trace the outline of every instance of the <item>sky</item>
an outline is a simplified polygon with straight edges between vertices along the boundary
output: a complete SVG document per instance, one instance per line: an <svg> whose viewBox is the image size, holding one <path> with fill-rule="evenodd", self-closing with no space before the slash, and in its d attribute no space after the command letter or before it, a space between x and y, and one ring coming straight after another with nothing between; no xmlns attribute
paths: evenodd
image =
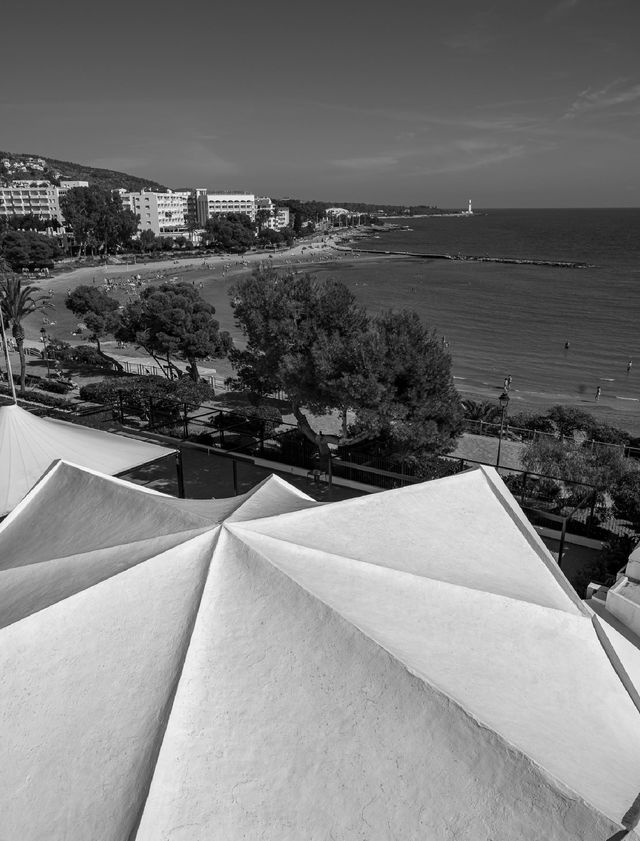
<svg viewBox="0 0 640 841"><path fill-rule="evenodd" d="M472 198L475 207L640 207L640 52L640 0L326 0L321 4L275 0L257 2L114 0L105 5L69 0L59 4L36 0L27 6L10 2L1 15L3 82L0 86L0 150L33 153L131 173L177 188L241 189L272 197L462 207Z"/></svg>

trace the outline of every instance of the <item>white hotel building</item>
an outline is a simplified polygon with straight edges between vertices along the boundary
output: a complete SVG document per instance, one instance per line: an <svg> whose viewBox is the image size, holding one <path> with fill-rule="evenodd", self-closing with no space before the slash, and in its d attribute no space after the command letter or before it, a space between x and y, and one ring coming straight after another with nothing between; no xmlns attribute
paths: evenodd
<svg viewBox="0 0 640 841"><path fill-rule="evenodd" d="M242 213L248 215L252 221L255 219L256 209L256 199L254 194L246 192L220 192L216 193L207 193L207 199L209 219L216 215L230 213Z"/></svg>
<svg viewBox="0 0 640 841"><path fill-rule="evenodd" d="M57 219L60 223L64 221L60 210L59 197L73 187L88 187L88 181L61 181L59 187L45 180L18 180L4 186L0 186L0 217L32 215L41 219Z"/></svg>
<svg viewBox="0 0 640 841"><path fill-rule="evenodd" d="M256 210L261 207L270 211L270 219L264 224L271 228L280 229L289 225L289 209L285 207L276 207L268 197L257 199L254 193L239 191L208 192L204 187L187 190L159 192L148 190L134 192L118 189L124 207L139 215L139 231L151 230L158 236L177 236L185 234L194 227L203 228L207 220L221 214L238 213L246 214L253 222L256 217ZM89 187L88 181L61 181L59 187L43 180L23 180L0 187L0 217L31 214L43 219L57 219L60 223L64 222L59 203L60 196L74 187Z"/></svg>
<svg viewBox="0 0 640 841"><path fill-rule="evenodd" d="M154 192L150 191L132 192L120 191L124 207L129 209L140 216L139 228L140 232L150 230L158 236L168 236L184 234L187 229L188 215L188 202L191 191L180 191Z"/></svg>
<svg viewBox="0 0 640 841"><path fill-rule="evenodd" d="M245 213L253 222L256 212L255 194L245 192L225 192L209 193L203 187L191 190L159 192L148 191L134 192L120 191L124 207L129 209L140 216L139 231L151 230L158 236L170 236L185 235L191 222L202 229L208 219L220 214L235 213Z"/></svg>

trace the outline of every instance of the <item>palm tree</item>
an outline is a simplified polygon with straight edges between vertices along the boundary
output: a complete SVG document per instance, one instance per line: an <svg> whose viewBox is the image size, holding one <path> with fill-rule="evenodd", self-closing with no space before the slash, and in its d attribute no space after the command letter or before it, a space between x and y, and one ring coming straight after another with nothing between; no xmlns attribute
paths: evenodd
<svg viewBox="0 0 640 841"><path fill-rule="evenodd" d="M2 304L0 302L0 343L3 347L7 369L7 379L9 382L9 373L10 369L9 356L8 357L9 350L5 340L5 333L4 329L5 325L5 320L3 314ZM7 261L0 255L0 283L10 271L10 267ZM4 219L5 225L7 224L6 217ZM0 375L2 374L1 367L0 369Z"/></svg>
<svg viewBox="0 0 640 841"><path fill-rule="evenodd" d="M21 396L25 396L26 374L26 361L24 347L25 332L22 323L23 319L32 313L44 310L52 306L46 294L35 294L36 290L23 283L22 278L5 274L0 280L0 306L5 322L9 324L18 349L20 361L20 390Z"/></svg>
<svg viewBox="0 0 640 841"><path fill-rule="evenodd" d="M499 418L501 411L500 406L489 401L478 401L466 398L461 401L463 407L465 420L486 423L495 423Z"/></svg>

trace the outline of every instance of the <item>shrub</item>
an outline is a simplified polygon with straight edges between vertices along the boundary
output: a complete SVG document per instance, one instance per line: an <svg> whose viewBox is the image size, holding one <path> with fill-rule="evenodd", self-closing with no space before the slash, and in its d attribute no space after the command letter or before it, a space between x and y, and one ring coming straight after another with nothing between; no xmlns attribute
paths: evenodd
<svg viewBox="0 0 640 841"><path fill-rule="evenodd" d="M26 388L32 388L37 387L39 381L39 377L34 376L26 375L25 380L25 384ZM20 385L20 373L13 373L12 376L15 385Z"/></svg>
<svg viewBox="0 0 640 841"><path fill-rule="evenodd" d="M612 444L625 446L629 444L630 438L629 433L605 423L595 423L590 431L590 436L594 441L607 444Z"/></svg>
<svg viewBox="0 0 640 841"><path fill-rule="evenodd" d="M39 382L38 389L57 394L66 394L75 387L67 381L63 381L63 382L50 379L46 379Z"/></svg>
<svg viewBox="0 0 640 841"><path fill-rule="evenodd" d="M71 359L78 364L102 368L111 368L111 363L98 353L97 349L89 345L80 345L72 349Z"/></svg>
<svg viewBox="0 0 640 841"><path fill-rule="evenodd" d="M210 423L216 429L230 430L258 437L264 428L264 437L271 437L275 431L282 423L282 416L280 410L272 406L250 406L241 411L233 412L222 412L213 417Z"/></svg>
<svg viewBox="0 0 640 841"><path fill-rule="evenodd" d="M640 472L634 470L629 472L616 484L611 493L613 501L615 516L631 523L634 529L640 532Z"/></svg>
<svg viewBox="0 0 640 841"><path fill-rule="evenodd" d="M50 339L47 345L47 351L50 357L63 362L69 361L73 358L73 354L75 350L70 344L59 339Z"/></svg>
<svg viewBox="0 0 640 841"><path fill-rule="evenodd" d="M213 396L213 390L205 383L194 383L188 376L177 380L168 380L162 377L150 375L142 376L108 377L98 382L89 384L80 388L80 398L89 402L102 403L118 408L121 398L126 411L143 419L147 418L149 411L153 412L155 421L175 421L180 415L182 405L198 406Z"/></svg>
<svg viewBox="0 0 640 841"><path fill-rule="evenodd" d="M635 546L635 539L627 537L613 537L604 545L603 550L597 560L579 569L570 579L572 585L580 597L584 598L586 594L586 588L590 582L611 586L615 581L617 572L625 566L630 554Z"/></svg>
<svg viewBox="0 0 640 841"><path fill-rule="evenodd" d="M405 461L405 472L425 480L435 479L453 475L461 472L462 467L459 461L452 459L442 458L435 456L426 456L424 457L410 458ZM401 464L393 465L391 469L401 473Z"/></svg>
<svg viewBox="0 0 640 841"><path fill-rule="evenodd" d="M38 403L45 406L64 409L69 409L73 407L73 401L34 389L27 389L24 399L33 402ZM9 395L10 391L8 384L0 383L0 394Z"/></svg>
<svg viewBox="0 0 640 841"><path fill-rule="evenodd" d="M508 416L508 425L515 428L551 434L555 433L555 427L552 421L545 415L524 412L520 412Z"/></svg>
<svg viewBox="0 0 640 841"><path fill-rule="evenodd" d="M261 423L259 419L249 417L243 413L237 412L220 412L211 419L210 423L215 429L222 430L227 430L256 436L260 434Z"/></svg>

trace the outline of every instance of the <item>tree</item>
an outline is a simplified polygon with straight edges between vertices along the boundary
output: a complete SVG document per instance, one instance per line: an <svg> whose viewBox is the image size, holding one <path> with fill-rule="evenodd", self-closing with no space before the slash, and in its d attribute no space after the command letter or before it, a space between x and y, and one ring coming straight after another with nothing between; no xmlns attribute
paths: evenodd
<svg viewBox="0 0 640 841"><path fill-rule="evenodd" d="M628 464L619 451L611 447L596 448L592 450L576 440L559 439L548 437L540 437L526 445L521 455L522 466L527 470L557 479L591 485L596 488L598 507L610 514L611 494L615 495L615 489L624 478L629 470Z"/></svg>
<svg viewBox="0 0 640 841"><path fill-rule="evenodd" d="M91 334L91 341L96 343L98 355L122 370L120 363L105 354L101 347L100 339L107 335L113 335L119 324L118 314L119 303L102 290L94 286L83 285L77 287L66 296L66 307L85 322Z"/></svg>
<svg viewBox="0 0 640 841"><path fill-rule="evenodd" d="M466 398L461 401L465 419L472 421L478 421L490 424L500 421L501 407L495 403L488 401L477 401Z"/></svg>
<svg viewBox="0 0 640 841"><path fill-rule="evenodd" d="M285 394L301 431L317 445L321 434L313 428L303 408L317 415L337 411L342 419L342 436L333 438L343 444L377 438L400 451L443 451L450 447L460 426L461 412L450 374L450 361L415 313L388 313L371 319L344 285L332 280L320 282L307 275L279 275L273 268L259 269L251 277L240 280L231 290L233 312L248 341L245 350L235 349L230 354L239 386L256 395L265 395L280 390ZM350 428L348 422L350 412L354 417Z"/></svg>
<svg viewBox="0 0 640 841"><path fill-rule="evenodd" d="M574 437L576 433L581 433L590 438L593 428L597 423L591 414L583 410L559 405L553 407L547 412L547 416L555 426L557 433L560 437Z"/></svg>
<svg viewBox="0 0 640 841"><path fill-rule="evenodd" d="M294 241L294 235L293 231L290 227L286 227L282 229L281 228L280 233L284 240L287 246L291 246Z"/></svg>
<svg viewBox="0 0 640 841"><path fill-rule="evenodd" d="M463 414L460 399L453 385L450 356L443 351L440 340L421 321L417 313L406 310L399 312L389 311L373 318L370 325L367 357L363 359L364 367L368 372L370 383L375 382L376 390L369 387L362 397L357 413L357 425L389 443L388 451L398 454L404 458L422 456L427 453L444 453L450 451L462 429Z"/></svg>
<svg viewBox="0 0 640 841"><path fill-rule="evenodd" d="M215 216L207 220L203 237L204 243L224 252L243 253L255 243L255 235L253 224L247 215L231 213L226 215Z"/></svg>
<svg viewBox="0 0 640 841"><path fill-rule="evenodd" d="M228 332L219 332L219 322L214 318L215 308L202 299L197 290L190 284L182 282L177 284L166 283L157 288L149 287L143 290L139 300L127 305L121 315L119 325L115 332L116 338L135 343L146 350L158 363L162 369L166 362L166 375L171 379L176 372L183 374L172 361L172 357L180 357L188 362L188 374L197 383L199 379L197 360L209 357L225 357L232 344Z"/></svg>
<svg viewBox="0 0 640 841"><path fill-rule="evenodd" d="M6 275L0 280L0 310L5 321L10 327L18 349L20 361L20 393L24 397L26 384L26 361L24 347L25 332L22 322L29 315L38 311L44 311L52 306L47 295L37 294L35 289L20 278Z"/></svg>
<svg viewBox="0 0 640 841"><path fill-rule="evenodd" d="M271 212L265 208L260 208L256 213L255 222L259 234L266 225L271 217Z"/></svg>
<svg viewBox="0 0 640 841"><path fill-rule="evenodd" d="M283 243L286 240L280 232L269 228L265 228L258 234L258 243L263 246L277 246Z"/></svg>
<svg viewBox="0 0 640 841"><path fill-rule="evenodd" d="M156 237L155 232L149 229L146 229L141 232L139 239L142 251L145 252L149 252L155 250L157 246Z"/></svg>
<svg viewBox="0 0 640 841"><path fill-rule="evenodd" d="M60 247L57 239L29 230L10 230L0 236L0 253L10 265L13 271L19 272L23 269L52 268L54 260L60 253Z"/></svg>
<svg viewBox="0 0 640 841"><path fill-rule="evenodd" d="M629 470L622 478L612 490L612 495L615 515L619 518L628 521L636 532L640 534L640 471L636 470Z"/></svg>
<svg viewBox="0 0 640 841"><path fill-rule="evenodd" d="M119 247L128 247L132 238L137 230L139 216L127 209L123 208L120 194L94 186L71 189L60 198L60 206L67 226L71 228L80 253L85 253L92 242L103 249L105 254L115 251Z"/></svg>

